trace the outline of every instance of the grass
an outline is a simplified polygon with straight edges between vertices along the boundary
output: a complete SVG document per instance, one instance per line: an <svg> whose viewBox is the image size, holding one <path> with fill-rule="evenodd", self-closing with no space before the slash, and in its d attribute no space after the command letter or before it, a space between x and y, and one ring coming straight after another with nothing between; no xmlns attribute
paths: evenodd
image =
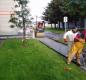
<svg viewBox="0 0 86 80"><path fill-rule="evenodd" d="M54 39L50 38L53 40L57 42L61 43L65 45L68 45L66 44L68 43L63 41L65 40L61 39L56 40L58 39Z"/></svg>
<svg viewBox="0 0 86 80"><path fill-rule="evenodd" d="M69 65L66 64L65 59L66 58L64 58L44 45L38 41L36 40L28 40L27 43L27 47L23 47L21 43L21 40L15 39L11 39L13 40L8 40L4 41L3 45L0 48L0 80L85 80L86 76L86 73L84 72L78 67L74 64L73 63Z"/></svg>
<svg viewBox="0 0 86 80"><path fill-rule="evenodd" d="M59 34L63 34L64 33L64 29L59 29L51 28L47 28L44 30L48 31Z"/></svg>

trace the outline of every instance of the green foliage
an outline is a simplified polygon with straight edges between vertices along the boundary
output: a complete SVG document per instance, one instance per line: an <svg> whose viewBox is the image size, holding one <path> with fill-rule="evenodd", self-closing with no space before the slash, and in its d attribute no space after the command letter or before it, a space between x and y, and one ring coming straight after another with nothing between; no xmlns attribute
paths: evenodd
<svg viewBox="0 0 86 80"><path fill-rule="evenodd" d="M50 28L46 28L45 30L53 33L60 34L64 34L64 29L58 29Z"/></svg>
<svg viewBox="0 0 86 80"><path fill-rule="evenodd" d="M14 24L16 24L17 27L18 18L13 15L15 14L11 14L9 22L10 22Z"/></svg>
<svg viewBox="0 0 86 80"><path fill-rule="evenodd" d="M26 27L24 26L28 23L26 22L30 22L29 17L30 12L28 8L27 7L27 3L30 1L26 0L13 0L17 2L17 4L15 4L15 8L20 8L20 10L15 11L15 15L13 17L12 15L9 21L10 22L14 24L18 27Z"/></svg>
<svg viewBox="0 0 86 80"><path fill-rule="evenodd" d="M64 3L63 1L63 6L62 6L65 12L69 13L71 15L76 15L77 14L81 16L85 16L86 14L86 9L85 11L86 5L86 0L63 0L66 2Z"/></svg>
<svg viewBox="0 0 86 80"><path fill-rule="evenodd" d="M26 0L14 0L18 2L18 4L23 5L25 5L30 1Z"/></svg>
<svg viewBox="0 0 86 80"><path fill-rule="evenodd" d="M16 27L14 25L10 25L11 29L12 28Z"/></svg>
<svg viewBox="0 0 86 80"><path fill-rule="evenodd" d="M57 23L58 20L61 20L61 18L63 15L63 14L59 7L60 3L58 0L52 0L51 3L49 3L47 8L46 8L44 13L43 14L45 15L45 19L49 21L51 23Z"/></svg>
<svg viewBox="0 0 86 80"><path fill-rule="evenodd" d="M63 17L64 16L68 16L69 17L69 21L73 21L72 20L76 21L83 17L86 17L86 9L85 11L86 5L86 0L53 0L48 4L47 9L46 7L44 14L43 12L44 16L44 19L51 22L52 23L57 23L57 21L62 21Z"/></svg>

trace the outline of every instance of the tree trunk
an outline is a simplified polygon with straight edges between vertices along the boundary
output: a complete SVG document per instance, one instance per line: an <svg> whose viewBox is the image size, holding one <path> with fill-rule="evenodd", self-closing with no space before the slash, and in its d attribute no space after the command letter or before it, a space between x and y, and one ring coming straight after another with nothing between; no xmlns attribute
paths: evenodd
<svg viewBox="0 0 86 80"><path fill-rule="evenodd" d="M54 24L55 30L56 28L56 24Z"/></svg>
<svg viewBox="0 0 86 80"><path fill-rule="evenodd" d="M44 28L45 31L45 22L43 22Z"/></svg>
<svg viewBox="0 0 86 80"><path fill-rule="evenodd" d="M22 13L22 17L23 25L23 38L22 43L23 41L23 46L25 46L26 32L25 23L25 19L23 14L25 13ZM22 4L22 9L23 11L24 7Z"/></svg>
<svg viewBox="0 0 86 80"><path fill-rule="evenodd" d="M52 26L52 22L51 24L51 28L54 28Z"/></svg>
<svg viewBox="0 0 86 80"><path fill-rule="evenodd" d="M60 30L60 21L58 21L58 27Z"/></svg>
<svg viewBox="0 0 86 80"><path fill-rule="evenodd" d="M84 25L84 18L81 17L80 22L81 29L82 28L86 27Z"/></svg>
<svg viewBox="0 0 86 80"><path fill-rule="evenodd" d="M77 21L73 22L75 23L75 27L77 27Z"/></svg>
<svg viewBox="0 0 86 80"><path fill-rule="evenodd" d="M67 25L66 25L68 29L70 28L69 24L70 26L70 22L67 22Z"/></svg>
<svg viewBox="0 0 86 80"><path fill-rule="evenodd" d="M26 33L25 22L24 17L22 18L23 20L23 44L25 47L25 45Z"/></svg>
<svg viewBox="0 0 86 80"><path fill-rule="evenodd" d="M64 24L64 22L62 22L63 27L61 28L65 29Z"/></svg>

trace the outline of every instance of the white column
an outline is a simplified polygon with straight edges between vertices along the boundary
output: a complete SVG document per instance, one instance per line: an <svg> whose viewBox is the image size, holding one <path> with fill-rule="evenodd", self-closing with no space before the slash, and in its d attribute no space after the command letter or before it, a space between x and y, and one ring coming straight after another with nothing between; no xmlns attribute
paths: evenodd
<svg viewBox="0 0 86 80"><path fill-rule="evenodd" d="M35 37L35 32L33 28L32 35L33 40Z"/></svg>

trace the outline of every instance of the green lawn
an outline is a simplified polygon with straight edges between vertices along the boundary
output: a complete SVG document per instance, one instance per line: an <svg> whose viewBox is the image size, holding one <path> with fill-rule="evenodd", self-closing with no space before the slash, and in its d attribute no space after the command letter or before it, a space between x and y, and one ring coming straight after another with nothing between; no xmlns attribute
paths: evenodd
<svg viewBox="0 0 86 80"><path fill-rule="evenodd" d="M86 73L84 72L78 67L74 64L73 63L69 65L66 64L65 59L66 58L64 58L44 45L38 41L36 40L28 40L27 43L28 47L23 47L21 43L21 40L14 39L12 40L8 40L4 41L3 45L1 46L0 47L0 80L85 80L86 76Z"/></svg>
<svg viewBox="0 0 86 80"><path fill-rule="evenodd" d="M59 34L63 34L64 33L64 29L57 29L51 28L47 28L44 30L48 31Z"/></svg>

